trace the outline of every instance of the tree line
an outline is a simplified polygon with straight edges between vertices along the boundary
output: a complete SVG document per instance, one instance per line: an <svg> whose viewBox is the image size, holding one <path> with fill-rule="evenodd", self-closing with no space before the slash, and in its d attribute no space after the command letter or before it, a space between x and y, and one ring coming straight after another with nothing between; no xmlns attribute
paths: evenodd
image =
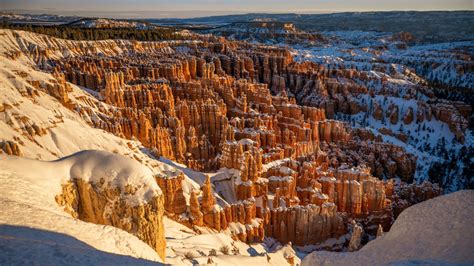
<svg viewBox="0 0 474 266"><path fill-rule="evenodd" d="M14 24L7 21L3 20L1 24L1 28L6 29L23 30L51 36L64 39L75 40L95 40L118 39L122 39L142 41L150 41L173 40L184 39L185 37L180 34L178 34L176 29L170 28L141 29L129 28L84 28L72 26L60 25L43 25L21 24Z"/></svg>

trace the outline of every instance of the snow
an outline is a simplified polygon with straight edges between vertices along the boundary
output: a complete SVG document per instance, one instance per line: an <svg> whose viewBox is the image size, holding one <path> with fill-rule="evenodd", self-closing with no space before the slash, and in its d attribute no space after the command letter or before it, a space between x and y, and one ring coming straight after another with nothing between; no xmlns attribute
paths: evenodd
<svg viewBox="0 0 474 266"><path fill-rule="evenodd" d="M288 167L284 166L283 166L279 168L280 173L286 175L296 174L296 171L295 171Z"/></svg>
<svg viewBox="0 0 474 266"><path fill-rule="evenodd" d="M103 265L154 265L161 264L156 262L124 255L115 254L95 249L89 245L75 238L68 235L45 230L41 230L29 227L23 226L0 225L0 265L30 265L34 264L39 265L94 265L99 262ZM110 237L110 235L106 235L103 237Z"/></svg>
<svg viewBox="0 0 474 266"><path fill-rule="evenodd" d="M143 204L162 193L154 179L152 171L148 168L129 158L111 153L102 151L90 150L85 150L52 162L39 161L13 156L1 155L2 160L0 165L4 165L5 168L37 180L37 182L45 182L43 189L49 190L52 195L56 195L61 193L61 189L60 185L65 183L70 180L79 179L89 183L104 183L111 186L111 188L119 188L122 193L121 197L126 200L129 205L134 206ZM124 194L128 185L130 185L136 188L135 193ZM56 183L51 183L51 175L57 179ZM30 166L25 169L25 165Z"/></svg>
<svg viewBox="0 0 474 266"><path fill-rule="evenodd" d="M236 189L236 185L235 180L240 180L239 175L240 177L240 171L234 169L222 168L212 176L212 183L214 184L216 193L220 195L229 203L233 203L237 202Z"/></svg>
<svg viewBox="0 0 474 266"><path fill-rule="evenodd" d="M126 157L107 152L91 150L85 150L53 162L60 165L57 167L66 170L65 175L59 172L55 172L57 176L69 176L70 179L82 179L87 182L97 183L104 182L120 189L122 193L121 197L125 199L132 207L149 201L154 197L161 194L161 191L154 179L154 174L150 169L142 165L136 161ZM132 194L124 194L127 185L131 185L137 190Z"/></svg>
<svg viewBox="0 0 474 266"><path fill-rule="evenodd" d="M274 167L278 167L292 160L289 158L284 158L279 160L268 162L270 163L264 164L262 166L262 170L263 172L267 172L270 169Z"/></svg>
<svg viewBox="0 0 474 266"><path fill-rule="evenodd" d="M208 233L198 234L190 229L167 218L164 219L167 247L167 255L166 262L175 265L191 265L199 264L203 265L207 264L208 258L212 259L216 265L287 265L286 257L291 256L295 257L295 263L300 263L299 258L295 256L295 252L290 246L278 246L273 248L264 243L249 245L239 241L234 241L228 234L222 233ZM221 246L228 246L230 250L235 246L239 250L239 254L234 255L231 250L227 256L220 251ZM185 258L186 253L191 253L195 259L191 260ZM218 256L208 256L212 249L216 250ZM270 260L268 263L266 255L270 256Z"/></svg>
<svg viewBox="0 0 474 266"><path fill-rule="evenodd" d="M418 263L425 264L474 264L474 254L471 247L474 242L474 229L471 222L474 218L474 190L463 190L454 193L438 197L415 205L403 211L392 226L390 230L381 237L370 242L359 251L350 253L320 252L313 252L302 260L302 266L317 265L375 265L410 264Z"/></svg>
<svg viewBox="0 0 474 266"><path fill-rule="evenodd" d="M349 100L357 102L361 106L368 105L368 116L366 111L354 115L336 114L336 119L345 121L350 123L352 127L359 127L369 129L376 135L382 135L383 142L390 143L403 148L417 157L417 165L414 178L420 183L430 178L429 173L433 166L440 164L448 165L453 160L457 161L457 166L453 169L447 168L440 182L446 192L452 192L466 187L466 182L463 171L470 167L459 157L463 159L462 148L472 148L474 144L471 129L462 130L466 141L461 143L455 139L455 135L450 129L448 124L434 118L419 123L415 122L418 109L422 111L427 108L420 108L432 99L433 88L429 86L442 87L437 85L423 86L429 81L443 84L449 87L472 89L474 78L472 71L457 71L460 65L467 66L471 64L469 58L473 45L473 41L464 41L410 46L405 49L398 49L390 39L392 34L383 32L341 31L321 33L330 41L309 47L301 45L292 45L295 61L312 61L330 68L354 68L376 79L368 81L353 79L338 78L338 82L353 82L375 92L375 97L368 94L357 94L343 95ZM375 119L370 114L375 102L379 104L385 112L391 104L398 106L399 112L398 123L392 124L386 118L381 121ZM413 111L414 122L406 125L402 120L410 107ZM311 102L320 97L317 93L306 95L303 102ZM382 127L391 130L395 136L381 134ZM396 133L408 137L405 143L397 138ZM459 114L459 119L463 119Z"/></svg>
<svg viewBox="0 0 474 266"><path fill-rule="evenodd" d="M243 145L253 145L254 143L254 141L250 139L246 138L239 140L239 143Z"/></svg>
<svg viewBox="0 0 474 266"><path fill-rule="evenodd" d="M103 156L102 152L94 152L89 151L54 162L46 162L6 155L0 156L0 208L0 246L11 247L7 249L0 248L0 261L5 258L9 264L36 262L40 258L44 259L43 264L62 261L63 257L73 249L77 250L69 255L78 264L92 260L103 258L112 262L124 259L124 263L139 262L127 256L155 261L161 261L157 253L149 246L134 236L120 229L114 227L83 222L73 218L63 210L55 201L55 197L61 190L61 184L71 176L76 171L81 169L84 174L88 169L92 173L101 173L94 169L100 162L108 163ZM118 165L118 176L131 170L139 170L131 159L118 160L127 165ZM148 192L158 193L160 188L152 187ZM29 250L28 256L20 255ZM146 183L141 186L151 185ZM117 256L112 254L126 255ZM130 164L133 168L129 169Z"/></svg>
<svg viewBox="0 0 474 266"><path fill-rule="evenodd" d="M351 123L353 127L357 127L369 129L376 135L381 135L384 142L393 144L403 148L409 153L414 154L417 158L417 166L415 174L415 180L420 183L428 179L428 172L431 166L435 162L441 162L445 161L443 154L439 151L435 150L439 143L447 143L443 146L449 155L459 155L461 151L462 147L473 147L474 143L472 139L472 131L468 129L465 133L465 143L460 143L455 140L455 135L450 129L448 124L437 119L433 116L431 120L426 119L422 122L416 123L416 115L420 106L421 102L413 99L409 100L397 97L377 95L371 97L367 94L363 95L359 95L354 99L360 103L365 102L370 110L374 108L374 103L377 103L384 110L388 110L391 104L398 106L399 112L399 118L396 124L392 124L387 117L382 120L377 120L371 115L366 116L364 112L349 116L338 115L341 119ZM386 135L379 132L383 127L390 130L395 134L400 133L408 135L408 141L404 142L394 136ZM409 124L405 124L402 119L409 108L413 108L413 115L415 120ZM458 190L460 185L456 182L446 191L454 191ZM459 169L466 168L459 162Z"/></svg>
<svg viewBox="0 0 474 266"><path fill-rule="evenodd" d="M279 182L289 182L293 180L293 177L291 176L282 176L284 177L278 176L272 176L268 177L269 182L270 181Z"/></svg>
<svg viewBox="0 0 474 266"><path fill-rule="evenodd" d="M457 54L461 50L467 50L471 49L473 45L473 41L463 41L444 43L417 45L409 47L405 50L396 48L391 45L387 46L387 44L395 44L389 40L392 33L383 32L347 31L333 31L329 32L322 32L323 36L330 40L328 44L319 44L308 47L307 45L293 45L294 50L293 53L298 61L313 61L324 64L343 64L347 66L357 66L358 69L370 70L370 68L380 62L402 64L414 68L418 74L429 80L436 81L455 87L464 87L472 89L474 85L474 74L471 72L461 73L456 70L456 65L463 62ZM379 47L386 47L387 49L380 50ZM425 63L430 64L430 67L425 67Z"/></svg>

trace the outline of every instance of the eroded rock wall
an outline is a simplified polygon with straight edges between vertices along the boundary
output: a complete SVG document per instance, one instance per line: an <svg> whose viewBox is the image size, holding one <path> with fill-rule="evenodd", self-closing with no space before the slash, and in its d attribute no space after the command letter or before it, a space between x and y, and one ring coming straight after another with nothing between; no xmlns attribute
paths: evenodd
<svg viewBox="0 0 474 266"><path fill-rule="evenodd" d="M133 194L136 188L129 186L127 191L121 191L117 188L113 188L111 184L101 183L90 183L86 182L81 179L75 179L68 182L62 186L62 193L56 196L56 202L74 217L84 221L98 224L109 225L122 229L134 235L152 247L160 256L164 260L166 256L165 254L166 244L164 233L163 219L164 209L164 198L161 194L154 197L145 204L134 206L121 197L122 193L129 194Z"/></svg>

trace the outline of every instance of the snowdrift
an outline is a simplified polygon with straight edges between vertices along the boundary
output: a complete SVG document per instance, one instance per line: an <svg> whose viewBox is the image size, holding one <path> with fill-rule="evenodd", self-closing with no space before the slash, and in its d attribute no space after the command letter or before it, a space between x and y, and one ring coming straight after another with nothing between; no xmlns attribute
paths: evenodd
<svg viewBox="0 0 474 266"><path fill-rule="evenodd" d="M474 264L474 254L472 250L474 242L474 228L471 222L474 218L474 190L464 190L432 199L415 205L403 211L393 225L390 231L381 237L370 242L359 251L352 253L313 252L302 260L302 266L319 265L376 265L426 263L445 264Z"/></svg>

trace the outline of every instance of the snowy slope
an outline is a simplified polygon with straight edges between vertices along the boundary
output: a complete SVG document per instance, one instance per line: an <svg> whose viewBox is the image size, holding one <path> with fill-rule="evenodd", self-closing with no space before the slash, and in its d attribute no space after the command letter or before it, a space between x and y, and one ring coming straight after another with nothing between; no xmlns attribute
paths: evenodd
<svg viewBox="0 0 474 266"><path fill-rule="evenodd" d="M455 135L450 129L448 124L436 119L427 120L405 124L401 118L394 124L387 119L379 120L375 119L373 115L368 115L363 112L350 116L338 115L337 118L350 123L353 127L370 129L374 134L382 136L384 142L393 144L402 147L408 152L417 156L417 167L414 178L419 183L429 179L429 171L433 164L437 162L449 162L463 156L462 151L463 147L474 147L474 141L471 129L466 130L465 143L456 142ZM419 106L424 102L411 99L409 100L397 97L377 95L373 97L367 94L361 94L353 98L360 103L368 103L369 110L373 110L374 103L377 103L384 110L388 110L390 105L394 105L398 107L401 114L405 114L410 107L415 115L420 110ZM444 188L446 192L451 192L459 190L466 186L462 177L462 170L468 167L459 159L456 167L457 172L451 173L453 180L448 183ZM392 133L407 135L407 141L405 142L393 136L383 134L382 129L389 129ZM446 173L441 181L445 184L451 177ZM450 156L445 158L445 153Z"/></svg>
<svg viewBox="0 0 474 266"><path fill-rule="evenodd" d="M418 263L425 264L474 264L474 254L472 250L474 242L474 228L471 222L474 218L474 190L463 190L454 193L438 197L415 205L402 212L393 225L388 233L364 246L361 250L351 253L314 252L304 258L302 265L306 266L313 265L369 265L410 264Z"/></svg>
<svg viewBox="0 0 474 266"><path fill-rule="evenodd" d="M39 265L95 265L99 261L103 265L157 265L156 262L136 258L128 256L104 252L96 249L70 236L50 231L41 230L28 227L20 226L0 225L0 265L30 265L34 264Z"/></svg>
<svg viewBox="0 0 474 266"><path fill-rule="evenodd" d="M416 120L406 125L402 120L410 107L415 114L426 109L427 103L434 107L433 102L441 102L441 98L434 97L436 91L444 91L442 84L449 87L466 89L466 93L451 92L450 98L470 103L470 91L474 83L474 76L472 72L463 70L467 66L472 66L472 53L473 41L464 41L423 45L408 46L404 48L397 48L398 42L392 39L392 34L387 32L342 31L322 33L330 42L308 48L301 45L293 45L293 54L297 61L310 61L325 65L331 68L353 68L376 80L367 81L355 79L349 79L365 87L376 94L366 93L343 95L361 106L367 106L368 110L352 115L337 113L335 118L350 123L352 127L367 128L377 135L381 135L384 142L399 146L417 157L417 165L414 179L420 183L427 180L439 183L445 192L451 192L468 187L470 177L468 169L472 163L464 150L471 150L474 146L473 131L468 127L462 130L465 140L461 143L456 138L456 132L452 131L448 122L435 119L424 119L421 123ZM373 117L375 103L385 111L391 106L398 106L400 117L394 124L386 119L378 120ZM458 121L469 119L456 114ZM407 137L405 142L400 139L396 135ZM438 175L432 173L439 172L440 167L443 172ZM388 128L394 135L386 134ZM452 161L457 162L448 168ZM447 102L454 106L455 102Z"/></svg>
<svg viewBox="0 0 474 266"><path fill-rule="evenodd" d="M68 109L56 99L40 90L34 89L30 84L33 80L48 84L55 78L50 74L37 71L31 58L22 55L14 60L0 54L0 104L4 109L0 109L0 139L14 141L20 144L20 149L24 157L45 160L54 160L82 150L103 150L126 156L134 159L156 171L161 171L163 175L175 175L178 169L160 162L151 157L139 141L123 139L103 130L93 128L88 121L95 118L80 113L81 109L88 108L98 113L102 110L107 110L113 107L100 102L85 90L70 83L72 90L68 95L72 103L76 105L76 110ZM0 52L10 49L14 49L18 44L11 44L10 33L7 37L0 38ZM46 134L29 136L25 129L34 125L45 130ZM33 41L40 35L24 34ZM27 94L30 89L39 93L33 97Z"/></svg>
<svg viewBox="0 0 474 266"><path fill-rule="evenodd" d="M382 62L403 65L411 68L420 76L428 80L454 87L463 87L472 89L474 85L474 74L471 72L463 72L457 71L456 66L465 63L472 64L469 58L472 54L473 41L463 41L412 46L405 49L396 48L397 42L390 40L392 33L382 32L339 31L337 32L323 32L323 36L331 40L331 43L316 45L309 48L302 45L294 45L296 59L301 61L309 60L323 64L338 64L343 63L347 66L350 65L355 66L359 69L365 69L374 64ZM381 50L380 47L386 47Z"/></svg>
<svg viewBox="0 0 474 266"><path fill-rule="evenodd" d="M118 254L155 261L160 261L158 254L149 246L134 236L120 229L114 227L87 223L73 218L63 210L55 201L55 197L61 190L61 185L69 179L82 177L107 178L117 181L116 186L121 186L128 182L142 186L141 193L137 193L135 198L129 198L135 203L157 193L161 193L159 188L153 180L149 169L127 158L109 153L94 151L85 151L54 162L46 162L12 156L1 155L0 160L0 215L0 246L11 246L7 249L0 249L0 259L9 263L22 263L34 261L45 254L44 259L52 259L48 262L60 262L62 255L73 249L78 249L70 254L78 264L101 257L112 262L121 258L107 253ZM28 256L24 257L25 261L21 261L20 254L26 250L30 252ZM84 253L90 254L82 260L75 260ZM132 258L124 257L125 261L134 262ZM124 177L129 175L133 178L129 180ZM16 251L15 246L22 248Z"/></svg>

